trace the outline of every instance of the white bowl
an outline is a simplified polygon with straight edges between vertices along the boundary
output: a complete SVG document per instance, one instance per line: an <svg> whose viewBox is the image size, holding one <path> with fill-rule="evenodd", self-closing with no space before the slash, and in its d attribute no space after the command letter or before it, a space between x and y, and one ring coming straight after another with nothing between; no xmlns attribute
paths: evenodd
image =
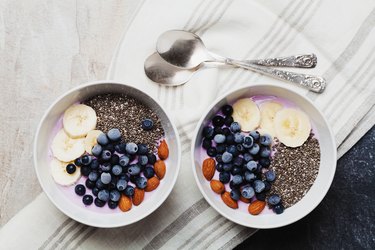
<svg viewBox="0 0 375 250"><path fill-rule="evenodd" d="M335 173L337 159L335 142L333 134L326 120L320 111L309 100L295 92L285 88L272 85L255 84L253 85L239 88L217 99L207 110L200 120L195 131L191 148L193 162L192 166L197 185L208 203L222 215L235 223L248 227L265 229L284 226L294 222L302 218L311 212L323 199L330 187ZM256 95L269 95L281 97L291 101L308 114L317 131L319 138L321 158L318 176L307 194L297 203L291 207L286 209L283 214L277 215L272 213L253 216L246 212L232 209L226 206L218 196L218 195L211 190L209 183L202 175L200 150L202 138L202 129L216 113L222 105L232 102L243 97L250 97Z"/></svg>
<svg viewBox="0 0 375 250"><path fill-rule="evenodd" d="M68 216L75 220L90 226L109 228L118 227L128 225L138 221L155 211L166 199L172 190L176 181L179 172L181 153L179 136L176 128L164 109L151 97L140 90L122 83L102 81L82 85L69 91L58 98L48 109L44 115L38 127L34 143L34 164L38 179L44 191L55 206ZM105 213L99 213L79 206L66 196L52 178L49 169L49 165L50 159L48 155L52 132L58 120L66 109L73 104L95 95L105 93L123 93L140 100L154 110L160 118L170 150L167 166L167 171L165 176L157 189L138 206L134 206L129 212ZM169 165L174 167L168 167Z"/></svg>

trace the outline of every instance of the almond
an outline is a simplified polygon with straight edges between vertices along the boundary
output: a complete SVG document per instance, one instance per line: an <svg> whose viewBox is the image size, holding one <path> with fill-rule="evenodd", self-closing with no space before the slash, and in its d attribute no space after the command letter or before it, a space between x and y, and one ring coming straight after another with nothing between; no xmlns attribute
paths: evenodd
<svg viewBox="0 0 375 250"><path fill-rule="evenodd" d="M164 139L160 144L158 148L158 155L161 160L163 160L167 159L169 155L169 151L167 143L166 143Z"/></svg>
<svg viewBox="0 0 375 250"><path fill-rule="evenodd" d="M133 196L133 200L132 200L134 205L137 206L141 204L144 198L145 191L143 189L135 188L134 194Z"/></svg>
<svg viewBox="0 0 375 250"><path fill-rule="evenodd" d="M215 193L220 194L224 192L225 191L225 187L223 183L217 180L211 180L210 184L211 188Z"/></svg>
<svg viewBox="0 0 375 250"><path fill-rule="evenodd" d="M257 215L260 214L265 207L266 206L266 202L264 201L257 200L253 202L249 205L248 209L249 213L253 215Z"/></svg>
<svg viewBox="0 0 375 250"><path fill-rule="evenodd" d="M154 166L154 170L156 175L160 180L164 178L166 171L166 166L164 162L165 161L159 160L155 162Z"/></svg>
<svg viewBox="0 0 375 250"><path fill-rule="evenodd" d="M238 207L237 201L233 200L230 196L230 193L228 192L223 192L225 193L221 194L221 197L224 203L229 207L235 209L239 208Z"/></svg>
<svg viewBox="0 0 375 250"><path fill-rule="evenodd" d="M120 198L118 206L119 206L120 210L124 212L129 211L132 207L132 203L131 199L127 196L125 195L121 195L121 198Z"/></svg>
<svg viewBox="0 0 375 250"><path fill-rule="evenodd" d="M245 203L249 203L252 201L249 199L247 199L242 196L240 196L240 200Z"/></svg>
<svg viewBox="0 0 375 250"><path fill-rule="evenodd" d="M147 180L147 185L145 189L146 192L150 192L154 190L159 186L160 182L158 178L158 177L155 176Z"/></svg>
<svg viewBox="0 0 375 250"><path fill-rule="evenodd" d="M202 171L205 178L209 181L213 178L215 171L215 160L212 158L208 158L204 160L202 166Z"/></svg>

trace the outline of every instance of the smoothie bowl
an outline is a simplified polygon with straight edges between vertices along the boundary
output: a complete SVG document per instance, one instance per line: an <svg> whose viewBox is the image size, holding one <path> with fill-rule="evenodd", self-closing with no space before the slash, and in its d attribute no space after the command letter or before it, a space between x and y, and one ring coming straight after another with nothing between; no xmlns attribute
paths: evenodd
<svg viewBox="0 0 375 250"><path fill-rule="evenodd" d="M328 190L334 177L336 165L336 148L333 135L324 117L311 102L304 97L288 89L270 85L253 85L238 89L218 99L208 110L199 122L196 130L192 147L193 171L198 185L202 193L211 206L224 216L234 222L248 227L261 228L272 228L284 226L300 219L309 213L321 202Z"/></svg>
<svg viewBox="0 0 375 250"><path fill-rule="evenodd" d="M153 98L138 89L121 83L107 82L95 82L80 86L66 93L51 105L40 122L34 144L34 164L39 181L43 189L52 202L64 213L73 219L85 224L98 227L117 227L131 224L147 216L159 207L169 195L176 181L179 170L180 160L180 148L177 130L166 113Z"/></svg>

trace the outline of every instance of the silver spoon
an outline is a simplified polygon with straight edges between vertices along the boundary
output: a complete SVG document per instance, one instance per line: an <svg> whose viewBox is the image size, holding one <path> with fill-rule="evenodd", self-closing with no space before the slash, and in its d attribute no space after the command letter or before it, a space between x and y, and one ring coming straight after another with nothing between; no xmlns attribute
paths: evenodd
<svg viewBox="0 0 375 250"><path fill-rule="evenodd" d="M281 80L298 84L307 88L312 91L320 93L324 91L326 83L325 79L321 77L306 74L302 74L270 68L254 64L252 60L244 61L237 60L220 56L208 51L203 42L196 34L190 32L179 30L171 30L162 34L158 39L156 48L160 56L169 63L178 67L186 69L197 69L202 62L211 62L222 63L262 73ZM316 60L311 60L312 64L308 59L305 61L309 65L316 65ZM266 63L262 65L273 66ZM304 65L303 61L298 64Z"/></svg>

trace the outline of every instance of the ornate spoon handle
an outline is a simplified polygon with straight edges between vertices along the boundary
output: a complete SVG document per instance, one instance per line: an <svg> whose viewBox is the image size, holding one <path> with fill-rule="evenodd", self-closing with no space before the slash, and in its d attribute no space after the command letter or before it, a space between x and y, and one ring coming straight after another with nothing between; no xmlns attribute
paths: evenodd
<svg viewBox="0 0 375 250"><path fill-rule="evenodd" d="M290 67L309 68L313 68L316 66L317 62L317 58L315 54L308 54L304 55L297 55L285 57L280 57L263 59L255 60L244 60L243 62L247 64L247 63L260 65L264 66L283 67Z"/></svg>

